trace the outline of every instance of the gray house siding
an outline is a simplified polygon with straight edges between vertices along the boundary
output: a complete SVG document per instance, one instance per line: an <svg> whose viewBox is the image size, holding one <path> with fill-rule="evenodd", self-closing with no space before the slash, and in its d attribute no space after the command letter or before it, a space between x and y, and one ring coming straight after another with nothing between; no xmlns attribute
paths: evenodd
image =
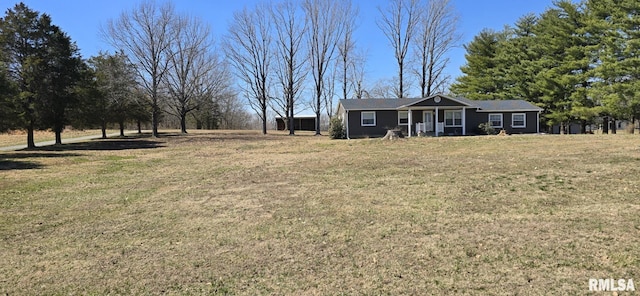
<svg viewBox="0 0 640 296"><path fill-rule="evenodd" d="M380 137L385 135L388 129L392 129L398 126L398 111L394 110L384 110L368 111L352 111L348 112L349 124L349 138L374 137ZM361 124L362 112L376 112L376 126L362 126Z"/></svg>
<svg viewBox="0 0 640 296"><path fill-rule="evenodd" d="M528 102L520 100L474 101L463 98L454 98L438 95L427 98L400 99L339 100L338 114L348 117L348 134L349 138L366 137L377 137L385 135L388 129L400 128L407 134L411 128L412 136L416 134L416 124L424 121L423 112L432 112L433 129L437 129L440 124L444 127L444 132L439 135L474 135L483 133L478 126L489 121L489 114L502 114L502 126L498 130L505 129L509 134L530 133L538 133L539 113L542 109ZM445 126L447 111L463 111L465 116L455 118L465 126ZM361 126L363 112L375 112L375 126ZM412 112L410 126L406 124L400 125L398 121L399 112L407 112L409 108ZM525 114L525 120L526 124L522 127L514 127L512 117L514 113ZM432 132L427 132L427 135L436 135ZM440 100L436 103L436 99Z"/></svg>
<svg viewBox="0 0 640 296"><path fill-rule="evenodd" d="M474 109L466 109L466 133L469 135L478 135L484 133L479 129L479 125L488 121L488 113L479 113Z"/></svg>
<svg viewBox="0 0 640 296"><path fill-rule="evenodd" d="M483 134L478 128L478 124L488 122L489 114L503 114L503 127L495 129L498 131L503 129L509 134L538 133L538 112L528 111L526 112L478 112L475 118L474 126L473 130L478 134ZM517 127L513 127L512 116L514 114L525 114L526 118L526 123L524 128ZM469 118L467 116L467 121Z"/></svg>

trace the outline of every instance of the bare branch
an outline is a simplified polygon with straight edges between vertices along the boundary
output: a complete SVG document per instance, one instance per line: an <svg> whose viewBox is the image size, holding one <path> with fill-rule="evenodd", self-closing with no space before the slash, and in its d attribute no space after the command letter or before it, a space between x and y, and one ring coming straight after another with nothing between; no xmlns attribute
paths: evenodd
<svg viewBox="0 0 640 296"><path fill-rule="evenodd" d="M382 16L377 23L379 27L383 32L391 44L394 49L394 55L398 64L398 74L399 86L398 97L401 98L405 96L404 81L404 62L409 50L409 45L412 39L419 21L422 12L419 0L390 0L389 6L385 10L378 8Z"/></svg>
<svg viewBox="0 0 640 296"><path fill-rule="evenodd" d="M245 9L239 12L234 13L233 19L229 30L229 34L226 39L224 45L224 51L235 69L236 76L243 82L244 92L249 99L248 101L251 108L258 113L262 122L262 130L263 134L267 134L267 109L269 96L270 78L269 72L271 64L272 53L271 52L271 23L267 13L267 7L259 5L252 10Z"/></svg>

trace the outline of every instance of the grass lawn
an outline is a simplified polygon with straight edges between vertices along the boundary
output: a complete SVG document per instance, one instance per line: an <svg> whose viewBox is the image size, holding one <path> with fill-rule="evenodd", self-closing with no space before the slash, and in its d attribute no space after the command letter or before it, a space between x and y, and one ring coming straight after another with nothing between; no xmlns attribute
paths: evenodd
<svg viewBox="0 0 640 296"><path fill-rule="evenodd" d="M79 294L225 294L256 295L273 294L374 294L571 295L588 293L589 278L632 278L640 291L640 135L596 135L414 138L392 142L373 139L335 141L306 134L294 137L278 134L264 136L249 132L213 132L167 134L157 140L149 137L103 140L0 154L0 295Z"/></svg>

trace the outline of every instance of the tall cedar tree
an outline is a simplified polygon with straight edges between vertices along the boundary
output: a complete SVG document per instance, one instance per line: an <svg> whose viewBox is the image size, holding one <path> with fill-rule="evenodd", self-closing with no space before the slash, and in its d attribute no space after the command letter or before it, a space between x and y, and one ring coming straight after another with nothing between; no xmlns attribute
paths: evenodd
<svg viewBox="0 0 640 296"><path fill-rule="evenodd" d="M589 86L589 72L591 64L588 51L590 47L584 29L585 14L578 5L568 1L558 1L555 8L547 10L540 19L537 34L539 44L545 44L544 54L541 60L543 70L537 75L537 83L542 92L541 100L546 113L547 125L560 125L562 132L570 132L566 129L569 123L577 119L577 113L583 112L582 107L593 107L592 101L587 95L587 90Z"/></svg>
<svg viewBox="0 0 640 296"><path fill-rule="evenodd" d="M600 37L598 51L599 65L593 72L593 79L594 83L589 93L593 98L598 98L604 109L602 113L605 117L605 128L608 127L609 117L616 119L625 119L635 123L640 117L640 32L638 28L640 24L640 2L633 0L589 0L586 6L591 13L590 26L592 34ZM610 126L615 133L615 125Z"/></svg>
<svg viewBox="0 0 640 296"><path fill-rule="evenodd" d="M82 63L75 45L65 33L58 27L52 24L51 19L48 15L39 13L30 9L23 3L19 3L13 9L9 9L4 17L0 21L0 36L1 44L8 66L9 79L18 86L18 94L16 100L20 122L18 127L27 129L27 145L30 149L35 147L34 136L34 130L51 128L55 133L56 144L61 144L61 133L68 121L66 114L68 110L74 102L74 86L80 78L79 74Z"/></svg>
<svg viewBox="0 0 640 296"><path fill-rule="evenodd" d="M468 44L464 46L466 52L465 57L467 62L461 69L463 75L458 77L456 82L451 86L451 90L454 94L466 97L475 100L487 100L500 99L499 92L503 87L500 83L500 79L496 79L499 75L500 67L497 63L496 57L499 43L503 41L505 37L503 32L496 32L491 30L485 29Z"/></svg>
<svg viewBox="0 0 640 296"><path fill-rule="evenodd" d="M106 139L106 128L108 123L118 123L120 131L120 136L124 136L124 125L126 121L132 119L131 109L132 111L138 103L134 96L136 84L135 79L135 70L129 62L128 58L122 52L111 54L101 52L97 56L90 58L89 63L95 75L95 80L97 92L93 98L93 104L95 110L92 117L96 118L102 130L102 136Z"/></svg>

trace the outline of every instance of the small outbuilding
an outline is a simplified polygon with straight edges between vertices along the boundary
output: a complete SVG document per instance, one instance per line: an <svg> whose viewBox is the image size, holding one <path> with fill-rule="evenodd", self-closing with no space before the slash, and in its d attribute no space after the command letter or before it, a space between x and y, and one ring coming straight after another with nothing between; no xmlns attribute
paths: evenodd
<svg viewBox="0 0 640 296"><path fill-rule="evenodd" d="M294 130L315 131L316 127L316 115L299 115L294 117ZM276 130L287 130L285 122L286 118L282 118L281 116L276 116L275 120L276 122Z"/></svg>

